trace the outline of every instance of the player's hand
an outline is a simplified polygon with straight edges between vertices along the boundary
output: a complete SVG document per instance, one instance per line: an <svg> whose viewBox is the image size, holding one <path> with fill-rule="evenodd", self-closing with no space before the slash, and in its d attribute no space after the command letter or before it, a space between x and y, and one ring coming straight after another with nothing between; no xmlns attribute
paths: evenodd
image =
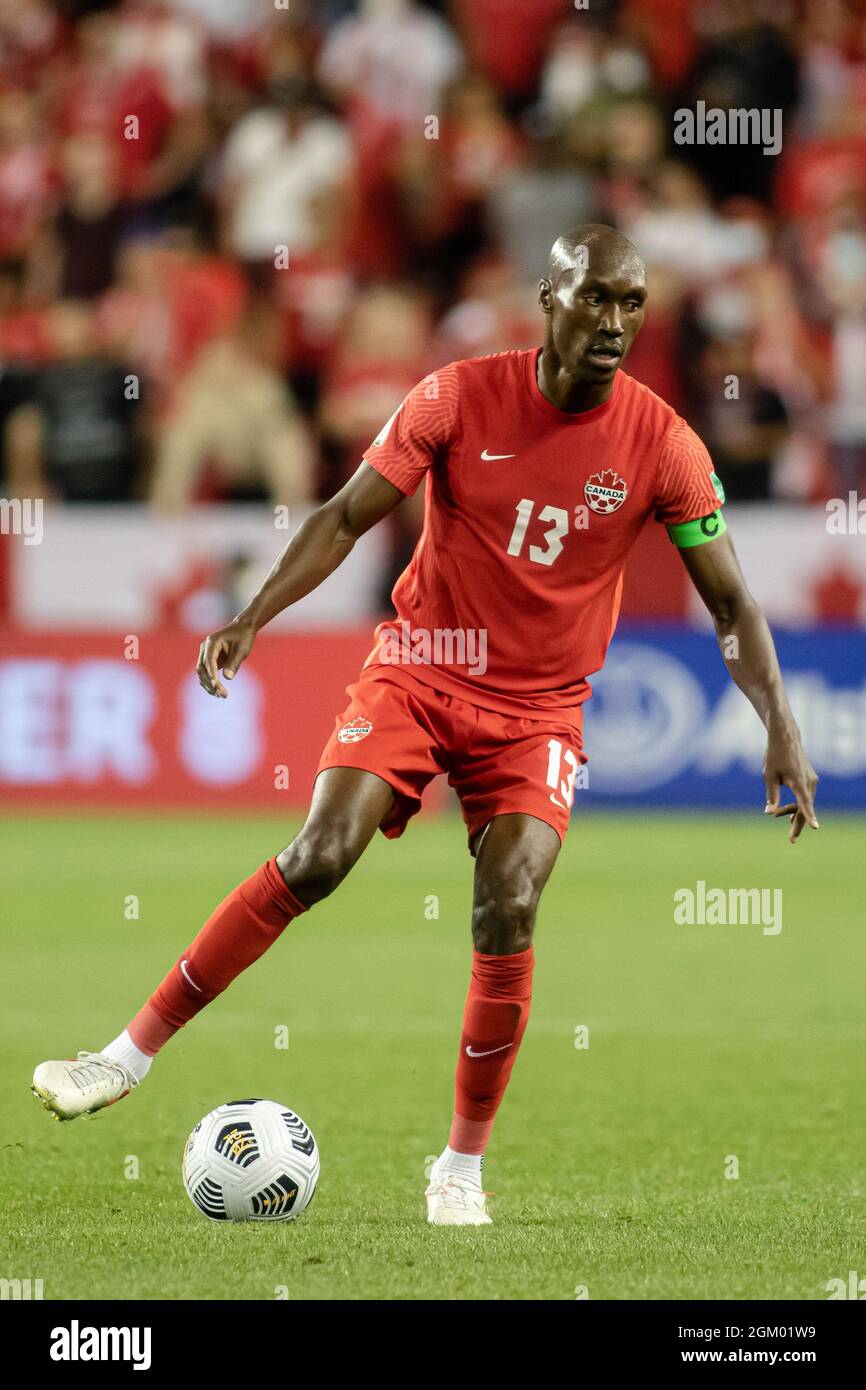
<svg viewBox="0 0 866 1390"><path fill-rule="evenodd" d="M814 796L819 777L805 755L797 729L770 730L764 762L764 775L767 799L764 813L776 817L791 816L790 843L795 843L806 823L815 830L820 827L814 811ZM796 799L793 803L781 804L781 786L788 787Z"/></svg>
<svg viewBox="0 0 866 1390"><path fill-rule="evenodd" d="M256 633L252 626L239 618L202 641L197 666L197 673L201 686L210 694L219 698L227 698L228 692L219 677L221 670L226 680L231 680L252 649Z"/></svg>

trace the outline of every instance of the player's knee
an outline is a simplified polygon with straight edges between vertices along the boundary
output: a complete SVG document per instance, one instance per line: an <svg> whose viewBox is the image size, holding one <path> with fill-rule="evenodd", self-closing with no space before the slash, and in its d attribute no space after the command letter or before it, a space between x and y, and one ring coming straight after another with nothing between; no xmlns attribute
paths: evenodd
<svg viewBox="0 0 866 1390"><path fill-rule="evenodd" d="M357 858L350 844L341 841L332 834L327 836L302 830L292 843L277 858L277 864L287 885L308 906L330 895L339 885L348 873Z"/></svg>
<svg viewBox="0 0 866 1390"><path fill-rule="evenodd" d="M531 945L538 900L537 894L530 888L522 892L484 895L474 904L472 919L472 936L475 949L484 954L511 954L527 949Z"/></svg>

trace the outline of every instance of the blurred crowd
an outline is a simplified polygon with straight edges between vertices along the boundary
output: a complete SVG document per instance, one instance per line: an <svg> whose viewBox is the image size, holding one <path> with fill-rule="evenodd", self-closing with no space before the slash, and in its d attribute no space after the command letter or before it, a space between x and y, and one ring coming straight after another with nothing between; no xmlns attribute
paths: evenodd
<svg viewBox="0 0 866 1390"><path fill-rule="evenodd" d="M613 222L635 241L648 264L651 309L626 367L683 413L705 439L731 499L820 500L866 482L866 0L590 0L586 7L564 0L167 0L0 0L0 493L81 501L147 500L167 510L219 499L307 501L332 494L413 383L450 359L539 344L544 331L535 296L550 244L563 229L587 219ZM783 147L676 145L673 112L703 99L711 107L783 110Z"/></svg>

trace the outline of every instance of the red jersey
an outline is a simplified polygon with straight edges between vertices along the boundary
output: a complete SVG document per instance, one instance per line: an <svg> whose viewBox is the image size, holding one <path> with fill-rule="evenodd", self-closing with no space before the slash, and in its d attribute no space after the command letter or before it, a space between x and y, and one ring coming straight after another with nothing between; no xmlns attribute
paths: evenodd
<svg viewBox="0 0 866 1390"><path fill-rule="evenodd" d="M486 708L544 718L554 710L575 724L590 693L587 676L601 668L618 617L624 559L648 519L671 526L705 517L718 508L711 460L702 442L684 421L651 390L619 371L607 402L582 414L560 411L541 394L536 381L537 348L454 362L416 385L364 455L365 461L408 496L426 479L424 527L412 559L392 591L397 618L376 627L376 645L364 665L386 665L395 679L419 680Z"/></svg>

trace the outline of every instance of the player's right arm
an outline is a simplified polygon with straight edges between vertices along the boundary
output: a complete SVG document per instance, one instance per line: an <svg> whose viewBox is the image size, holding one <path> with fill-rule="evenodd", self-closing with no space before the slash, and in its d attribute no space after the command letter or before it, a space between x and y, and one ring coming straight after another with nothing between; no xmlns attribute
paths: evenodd
<svg viewBox="0 0 866 1390"><path fill-rule="evenodd" d="M405 497L413 495L438 454L452 443L457 425L458 388L457 363L431 373L416 385L383 427L364 456L364 461L346 485L302 524L249 604L229 625L207 638L201 647L197 670L201 685L211 696L228 697L218 672L230 680L250 652L257 632L274 616L316 588L349 554L357 538L383 518Z"/></svg>
<svg viewBox="0 0 866 1390"><path fill-rule="evenodd" d="M313 513L298 529L247 606L230 624L206 638L200 649L197 672L202 687L211 695L226 699L228 693L219 676L220 671L229 681L250 653L257 633L272 618L316 588L337 568L351 551L356 540L391 511L407 495L367 463L362 463L342 489Z"/></svg>

